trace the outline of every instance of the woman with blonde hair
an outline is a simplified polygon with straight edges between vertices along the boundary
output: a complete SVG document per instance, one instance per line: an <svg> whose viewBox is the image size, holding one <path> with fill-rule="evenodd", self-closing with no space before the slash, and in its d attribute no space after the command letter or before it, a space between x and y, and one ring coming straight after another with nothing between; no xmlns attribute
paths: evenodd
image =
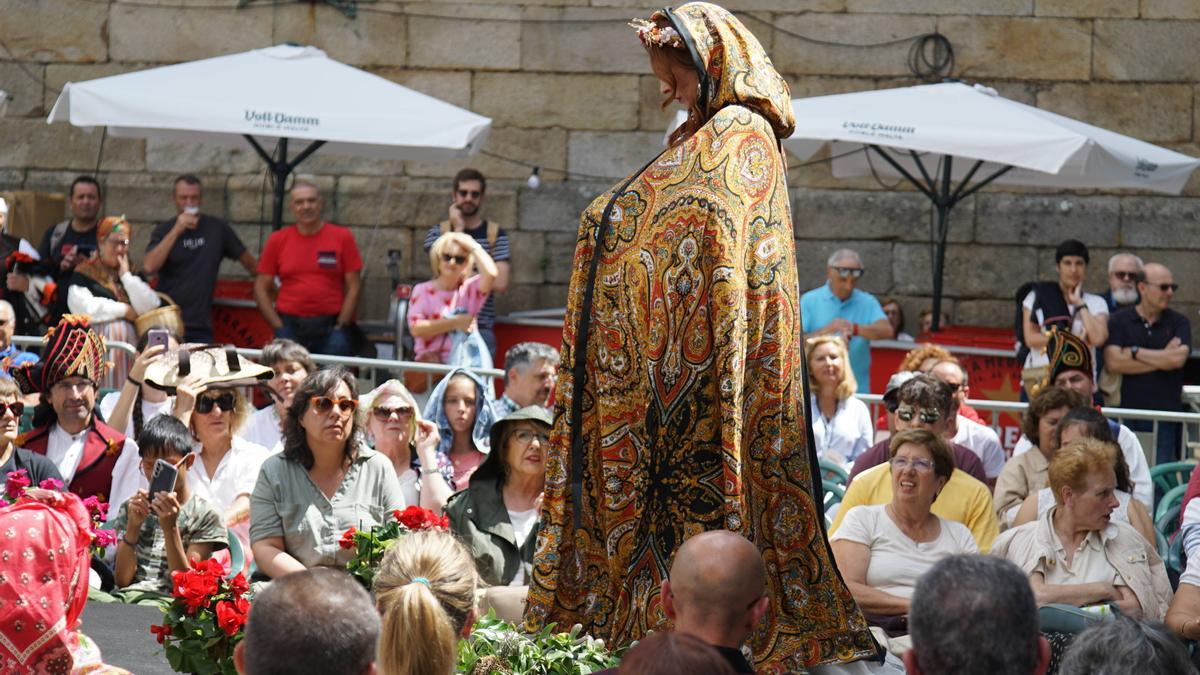
<svg viewBox="0 0 1200 675"><path fill-rule="evenodd" d="M458 640L468 635L475 620L475 602L479 581L470 552L452 533L436 530L424 530L407 534L396 542L383 557L373 583L377 605L383 620L378 657L378 671L387 675L448 675L455 670Z"/></svg>
<svg viewBox="0 0 1200 675"><path fill-rule="evenodd" d="M469 332L474 324L476 316L485 303L498 274L498 268L486 250L472 237L463 233L447 232L438 237L430 249L429 256L433 276L431 280L418 284L413 288L407 318L409 329L414 338L414 351L417 360L444 363L448 361L453 343L451 334L455 331Z"/></svg>
<svg viewBox="0 0 1200 675"><path fill-rule="evenodd" d="M391 379L360 398L360 423L367 428L374 449L391 460L406 504L422 506L439 514L453 491L439 467L438 449L441 436L435 423L422 419L416 400L400 381Z"/></svg>
<svg viewBox="0 0 1200 675"><path fill-rule="evenodd" d="M870 412L865 403L855 397L857 382L849 363L849 357L845 341L837 334L810 338L805 342L805 353L808 364L813 418L813 429L817 452L820 458L840 464L852 463L862 451L872 446L873 434Z"/></svg>

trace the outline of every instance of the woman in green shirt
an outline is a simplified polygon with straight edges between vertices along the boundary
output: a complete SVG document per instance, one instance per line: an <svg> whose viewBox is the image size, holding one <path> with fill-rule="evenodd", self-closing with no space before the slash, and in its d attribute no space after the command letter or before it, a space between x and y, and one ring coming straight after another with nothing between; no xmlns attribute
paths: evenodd
<svg viewBox="0 0 1200 675"><path fill-rule="evenodd" d="M311 373L299 387L283 421L284 447L282 454L272 456L264 462L251 498L250 542L259 569L272 578L316 566L344 566L352 552L342 550L337 543L345 530L353 526L363 531L384 522L388 512L405 506L391 461L365 446L357 417L356 380L345 368L336 367Z"/></svg>

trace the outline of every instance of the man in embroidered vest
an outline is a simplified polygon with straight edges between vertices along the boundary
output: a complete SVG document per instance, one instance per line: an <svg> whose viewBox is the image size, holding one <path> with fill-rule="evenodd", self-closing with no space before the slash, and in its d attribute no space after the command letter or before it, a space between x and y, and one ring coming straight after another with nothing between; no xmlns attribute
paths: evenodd
<svg viewBox="0 0 1200 675"><path fill-rule="evenodd" d="M70 491L82 497L94 496L113 504L121 504L146 482L139 472L139 459L136 444L102 422L95 413L96 383L107 370L105 339L89 328L87 316L67 314L44 338L44 361L11 369L10 373L24 393L40 393L40 401L34 415L35 428L18 438L18 446L46 456L57 466Z"/></svg>

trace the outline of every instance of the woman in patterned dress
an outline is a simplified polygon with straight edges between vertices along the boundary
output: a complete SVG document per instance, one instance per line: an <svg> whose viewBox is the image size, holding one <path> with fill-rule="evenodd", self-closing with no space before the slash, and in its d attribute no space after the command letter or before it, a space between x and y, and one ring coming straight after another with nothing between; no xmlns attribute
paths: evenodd
<svg viewBox="0 0 1200 675"><path fill-rule="evenodd" d="M619 645L670 626L661 606L660 587L675 552L688 536L722 527L742 534L759 546L767 566L771 610L749 642L758 671L795 672L806 666L855 660L876 653L867 625L832 563L814 485L815 458L806 426L806 394L792 225L781 141L794 129L789 91L754 36L723 8L697 1L634 23L667 99L681 102L690 114L662 154L598 198L582 214L564 325L561 371L539 539L526 614L527 628L580 623L589 634Z"/></svg>

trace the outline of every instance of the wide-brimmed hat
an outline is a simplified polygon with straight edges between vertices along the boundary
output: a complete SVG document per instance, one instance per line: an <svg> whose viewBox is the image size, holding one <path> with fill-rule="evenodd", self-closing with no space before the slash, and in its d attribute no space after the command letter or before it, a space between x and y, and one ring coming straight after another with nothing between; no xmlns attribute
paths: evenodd
<svg viewBox="0 0 1200 675"><path fill-rule="evenodd" d="M538 422L548 427L553 427L553 417L544 407L533 405L516 410L495 423L490 430L491 449L502 449L500 444L505 428L510 424L518 421L527 420Z"/></svg>
<svg viewBox="0 0 1200 675"><path fill-rule="evenodd" d="M182 347L149 364L145 374L145 382L155 388L174 394L178 383L189 376L198 376L202 384L229 387L254 385L271 379L274 375L273 369L254 362L239 354L232 345L205 345Z"/></svg>
<svg viewBox="0 0 1200 675"><path fill-rule="evenodd" d="M48 391L53 384L69 377L81 377L97 382L104 376L110 366L106 358L106 342L103 336L91 329L88 315L66 314L43 338L43 358L38 362L11 369L9 373L24 393L28 394Z"/></svg>

